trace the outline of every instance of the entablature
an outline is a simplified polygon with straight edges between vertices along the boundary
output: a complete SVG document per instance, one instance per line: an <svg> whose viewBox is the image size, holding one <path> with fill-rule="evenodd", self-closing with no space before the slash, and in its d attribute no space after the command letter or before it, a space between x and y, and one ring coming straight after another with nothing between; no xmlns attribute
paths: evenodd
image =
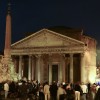
<svg viewBox="0 0 100 100"><path fill-rule="evenodd" d="M12 49L11 51L11 55L23 55L36 54L44 54L57 53L83 53L85 49L83 48L85 47L81 46L79 47L39 47L35 48L37 47L31 48L20 48Z"/></svg>

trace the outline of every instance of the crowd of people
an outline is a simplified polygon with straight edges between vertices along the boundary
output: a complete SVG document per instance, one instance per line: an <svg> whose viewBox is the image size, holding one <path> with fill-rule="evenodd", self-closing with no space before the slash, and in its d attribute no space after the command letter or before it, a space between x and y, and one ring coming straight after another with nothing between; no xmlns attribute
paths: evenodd
<svg viewBox="0 0 100 100"><path fill-rule="evenodd" d="M74 83L61 83L58 81L59 82L52 81L54 82L50 85L49 86L48 82L42 83L37 82L39 81L29 81L21 80L18 82L8 81L0 83L0 96L1 98L3 94L5 98L20 98L21 100L100 100L100 88L99 84L93 83L95 84L89 84L91 83L86 84L78 82L73 84ZM91 99L89 97L91 93Z"/></svg>

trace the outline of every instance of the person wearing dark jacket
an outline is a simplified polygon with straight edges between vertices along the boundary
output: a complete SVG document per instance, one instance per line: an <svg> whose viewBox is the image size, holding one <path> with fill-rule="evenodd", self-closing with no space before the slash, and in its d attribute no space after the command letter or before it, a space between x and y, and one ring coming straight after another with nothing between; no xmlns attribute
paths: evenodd
<svg viewBox="0 0 100 100"><path fill-rule="evenodd" d="M51 100L57 100L57 92L58 88L56 82L54 81L52 85L50 87L50 94Z"/></svg>
<svg viewBox="0 0 100 100"><path fill-rule="evenodd" d="M99 88L96 94L95 99L96 100L100 100L100 88Z"/></svg>
<svg viewBox="0 0 100 100"><path fill-rule="evenodd" d="M19 92L21 96L21 100L26 100L27 99L27 95L28 89L27 82L24 82L23 80L22 85L20 85L19 90Z"/></svg>
<svg viewBox="0 0 100 100"><path fill-rule="evenodd" d="M72 87L71 88L71 84L70 83L66 85L66 99L69 100L75 100L75 93Z"/></svg>
<svg viewBox="0 0 100 100"><path fill-rule="evenodd" d="M76 83L74 88L75 92L75 100L80 100L80 95L82 95L82 93L83 93L79 82L77 83Z"/></svg>

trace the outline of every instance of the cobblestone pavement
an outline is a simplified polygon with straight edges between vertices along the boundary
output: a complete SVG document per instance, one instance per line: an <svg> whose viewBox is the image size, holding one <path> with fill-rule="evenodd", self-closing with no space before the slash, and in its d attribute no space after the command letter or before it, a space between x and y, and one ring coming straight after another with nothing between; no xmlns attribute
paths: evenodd
<svg viewBox="0 0 100 100"><path fill-rule="evenodd" d="M36 100L34 99L26 99L14 98L9 98L5 99L4 98L0 99L1 100ZM91 97L86 100L93 100ZM81 100L85 100L82 98L81 96Z"/></svg>
<svg viewBox="0 0 100 100"><path fill-rule="evenodd" d="M87 99L88 100L93 100L92 95L93 94L89 93ZM84 100L82 97L81 95L81 100Z"/></svg>
<svg viewBox="0 0 100 100"><path fill-rule="evenodd" d="M14 98L9 98L5 99L4 97L1 97L0 100L37 100L35 99L26 99ZM90 95L89 93L87 100L93 100L92 97L91 93ZM84 100L82 97L82 95L80 100Z"/></svg>

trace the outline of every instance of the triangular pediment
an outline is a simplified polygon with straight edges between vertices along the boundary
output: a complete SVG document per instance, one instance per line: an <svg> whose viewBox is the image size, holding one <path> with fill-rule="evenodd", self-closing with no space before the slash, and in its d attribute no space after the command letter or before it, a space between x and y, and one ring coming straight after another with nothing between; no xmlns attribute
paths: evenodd
<svg viewBox="0 0 100 100"><path fill-rule="evenodd" d="M34 33L31 35L15 43L10 46L13 48L25 48L29 47L27 48L36 47L48 47L46 46L50 47L57 46L55 47L59 46L57 47L61 46L59 47L64 46L71 46L72 45L73 46L84 45L84 43L75 39L68 37L64 35L62 35L58 33L51 31L47 29L43 29L39 31L35 33Z"/></svg>

